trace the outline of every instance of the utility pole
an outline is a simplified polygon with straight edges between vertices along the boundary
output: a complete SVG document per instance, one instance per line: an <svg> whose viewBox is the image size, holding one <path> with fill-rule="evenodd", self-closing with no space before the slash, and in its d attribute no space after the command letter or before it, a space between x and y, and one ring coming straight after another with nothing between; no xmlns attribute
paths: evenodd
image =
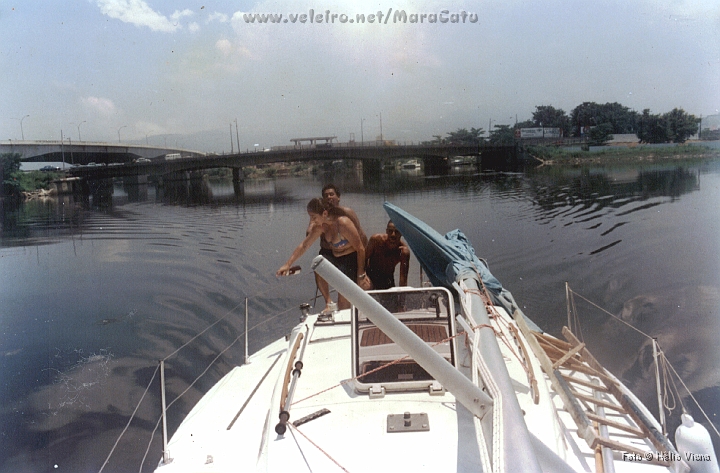
<svg viewBox="0 0 720 473"><path fill-rule="evenodd" d="M383 142L383 138L382 123L382 115L380 111L380 138L381 142Z"/></svg>
<svg viewBox="0 0 720 473"><path fill-rule="evenodd" d="M232 123L229 124L230 128L230 132L231 146L231 154L234 154L234 144L232 134Z"/></svg>
<svg viewBox="0 0 720 473"><path fill-rule="evenodd" d="M238 148L238 152L240 153L239 139L239 135L238 128L237 118L233 121L235 121L236 133L237 142Z"/></svg>
<svg viewBox="0 0 720 473"><path fill-rule="evenodd" d="M701 113L700 120L700 124L698 134L698 140L701 140L702 138L702 115Z"/></svg>

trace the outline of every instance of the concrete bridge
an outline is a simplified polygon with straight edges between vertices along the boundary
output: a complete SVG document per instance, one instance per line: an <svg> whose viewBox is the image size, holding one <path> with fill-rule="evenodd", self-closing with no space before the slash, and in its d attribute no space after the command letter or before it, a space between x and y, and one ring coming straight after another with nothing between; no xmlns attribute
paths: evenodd
<svg viewBox="0 0 720 473"><path fill-rule="evenodd" d="M139 145L101 142L72 142L72 140L58 141L30 141L9 140L0 142L0 154L17 153L22 156L21 160L25 162L62 162L79 165L86 165L90 163L106 164L115 163L129 163L139 158L154 159L162 159L168 154L186 157L193 157L204 156L203 152L182 149Z"/></svg>
<svg viewBox="0 0 720 473"><path fill-rule="evenodd" d="M484 163L489 161L506 163L517 160L518 150L515 144L507 145L478 144L474 145L433 145L421 144L399 145L382 142L369 143L333 143L318 145L275 147L269 150L222 155L211 154L170 159L163 157L150 158L149 162L133 162L104 166L86 166L73 168L68 172L72 175L92 179L98 179L122 176L181 173L214 168L232 168L234 180L242 180L242 167L284 162L329 161L342 160L362 160L364 175L380 172L383 162L395 159L414 159L422 160L426 173L443 173L448 169L450 158L457 156L474 156Z"/></svg>

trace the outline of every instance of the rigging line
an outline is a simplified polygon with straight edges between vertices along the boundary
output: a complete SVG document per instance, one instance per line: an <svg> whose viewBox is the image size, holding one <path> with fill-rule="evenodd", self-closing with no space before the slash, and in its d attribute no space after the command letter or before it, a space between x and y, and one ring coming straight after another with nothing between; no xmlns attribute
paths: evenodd
<svg viewBox="0 0 720 473"><path fill-rule="evenodd" d="M151 384L159 368L159 364L156 368L152 378L131 416L126 426L119 436L104 463L99 471L101 473L111 457L119 442L128 428L148 391ZM243 332L214 358L201 374L181 393L172 401L167 405L166 409L170 407L186 393L210 368L217 360L221 356L241 338L246 333ZM176 354L204 333L224 319L236 310L242 303L241 302L227 312L219 319L211 324L173 352L165 357L164 361ZM288 312L295 308L292 307L270 318L265 320L246 330L248 332L267 322ZM161 415L151 437L145 456L141 465L141 470L150 447L152 440L162 418ZM256 297L272 290L271 289L257 294L253 297Z"/></svg>
<svg viewBox="0 0 720 473"><path fill-rule="evenodd" d="M712 422L707 414L683 380L670 362L664 355L664 351L660 350L660 351L667 362L667 366L671 369L675 376L685 389L688 394L700 411L719 439L720 437L720 433ZM649 339L652 339L652 337L638 329L601 307L571 289L571 292L577 295L584 300L612 317L618 320Z"/></svg>
<svg viewBox="0 0 720 473"><path fill-rule="evenodd" d="M720 433L715 426L692 393L677 372L670 362L668 360L668 365L679 381L685 389L690 397L701 412L706 420L709 424L714 432L720 439Z"/></svg>
<svg viewBox="0 0 720 473"><path fill-rule="evenodd" d="M129 427L142 402L157 374L160 365L157 365L152 377L139 401L129 419L125 427L120 434L115 442L108 455L105 461L101 467L98 473L102 473L103 470L109 461L117 446L119 442Z"/></svg>
<svg viewBox="0 0 720 473"><path fill-rule="evenodd" d="M216 356L199 376L195 378L189 386L166 406L166 412L170 407L190 390L194 385L210 368L217 360L221 356L240 339L243 335L241 334L229 345ZM140 471L141 471L148 453L150 449L154 436L159 426L162 419L162 414L161 414L152 433L147 447L146 452L141 464Z"/></svg>
<svg viewBox="0 0 720 473"><path fill-rule="evenodd" d="M214 358L206 368L186 389L167 405L166 410L178 400L204 375L215 362L221 356L241 338L246 333L243 332ZM171 354L167 356L164 360L166 360L178 352L203 333L233 312L241 304L238 304L220 319L209 326ZM140 467L141 470L151 446L154 435L158 428L162 419L161 415L153 431ZM284 311L249 328L246 332L249 332L257 327L286 313L295 308L291 307ZM139 409L139 403L135 410ZM158 368L156 367L156 373ZM110 456L106 462L109 460Z"/></svg>
<svg viewBox="0 0 720 473"><path fill-rule="evenodd" d="M670 372L667 366L668 361L664 354L661 351L660 358L660 364L663 380L663 406L671 413L677 406L677 401L675 397L675 393L670 389L670 384L669 380L670 376ZM672 404L668 404L671 400Z"/></svg>
<svg viewBox="0 0 720 473"><path fill-rule="evenodd" d="M299 433L309 442L340 468L345 472L349 473L348 470L341 465L332 457L319 446L315 443L301 431L291 423L286 424L292 429L290 430L295 430Z"/></svg>
<svg viewBox="0 0 720 473"><path fill-rule="evenodd" d="M587 302L603 312L621 322L649 339L652 339L652 337L646 333L642 331L603 308L586 298L580 294L571 289L571 292Z"/></svg>
<svg viewBox="0 0 720 473"><path fill-rule="evenodd" d="M266 290L247 297L252 298L256 298L264 295L272 291L278 290L273 285L269 285L269 286ZM302 274L295 274L293 279L301 278L302 279L307 279L312 272L313 271L306 273ZM281 278L276 277L276 281L278 279L284 283L282 284L288 283L291 279L287 277L282 277Z"/></svg>
<svg viewBox="0 0 720 473"><path fill-rule="evenodd" d="M686 407L681 396L674 379L671 374L669 369L667 370L668 374L667 376L672 384L672 388L674 391L680 404L683 411L683 412L687 412ZM669 360L667 360L663 352L661 350L661 356L665 359L666 359L668 364L669 364ZM667 369L667 367L664 368Z"/></svg>
<svg viewBox="0 0 720 473"><path fill-rule="evenodd" d="M210 329L233 313L233 312L245 302L243 300L217 320L198 333L181 346L164 358L162 359L165 361L175 355L184 348ZM250 332L259 326L272 320L296 308L294 305L285 310L247 329L246 332ZM259 293L251 297L258 297L264 293ZM244 331L242 335L246 334Z"/></svg>
<svg viewBox="0 0 720 473"><path fill-rule="evenodd" d="M534 384L537 393L537 383L530 360L524 355L525 351L520 335L516 328L508 321L501 317L495 306L488 300L489 304L490 310L494 314L492 318L498 326L498 330L493 329L496 335L496 339L500 339L508 349L517 359L526 374L531 390ZM507 335L502 329L503 326L509 333L513 335L518 351L511 345ZM476 350L473 345L473 352ZM522 352L523 356L519 353Z"/></svg>
<svg viewBox="0 0 720 473"><path fill-rule="evenodd" d="M167 405L166 410L168 409L186 393L191 389L194 385L212 366L217 360L239 340L244 334L241 334L223 350L217 354L204 370L196 377L188 387Z"/></svg>
<svg viewBox="0 0 720 473"><path fill-rule="evenodd" d="M295 429L290 429L290 432L303 459L309 471L312 473L312 469L309 464L306 457L305 456L303 450L300 446L295 436L293 430Z"/></svg>
<svg viewBox="0 0 720 473"><path fill-rule="evenodd" d="M581 322L574 297L575 293L568 287L569 291L571 308L573 317L573 324L575 328L571 327L570 328L573 333L577 333L579 337L580 341L584 343L584 339L581 326Z"/></svg>
<svg viewBox="0 0 720 473"><path fill-rule="evenodd" d="M144 455L142 460L140 466L138 473L142 473L142 469L149 453L152 442L154 438L154 436L158 429L162 419L162 415L161 415L156 423L155 427L152 432Z"/></svg>
<svg viewBox="0 0 720 473"><path fill-rule="evenodd" d="M269 318L262 321L247 329L248 333L256 328L281 316L286 314L292 310L296 310L296 306L293 306ZM244 331L241 335L245 335Z"/></svg>
<svg viewBox="0 0 720 473"><path fill-rule="evenodd" d="M339 383L317 392L297 401L292 401L291 406L299 403L326 392L348 383L355 380L368 375L385 368L393 365L410 358L410 354L386 364L378 367L374 369L361 374L355 377L344 380Z"/></svg>
<svg viewBox="0 0 720 473"><path fill-rule="evenodd" d="M229 311L220 318L214 322L198 333L163 359L164 362L176 354L195 340L210 329L230 315L233 312L244 303L244 301L239 303Z"/></svg>

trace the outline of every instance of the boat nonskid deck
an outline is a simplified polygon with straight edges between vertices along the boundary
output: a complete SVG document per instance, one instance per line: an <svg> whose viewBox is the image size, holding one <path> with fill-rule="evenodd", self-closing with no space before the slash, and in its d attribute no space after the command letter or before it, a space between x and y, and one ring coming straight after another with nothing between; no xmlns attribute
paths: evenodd
<svg viewBox="0 0 720 473"><path fill-rule="evenodd" d="M450 392L435 397L427 392L388 392L381 400L356 391L352 378L349 310L337 313L333 322L320 322L312 315L292 333L308 333L308 338L293 352L296 338L292 336L278 340L250 357L248 364L234 368L202 398L175 433L168 447L173 461L158 470L167 473L190 471L287 471L307 463L315 471L400 471L412 464L413 471L465 471L469 467L482 472L482 428L476 417L460 405ZM537 357L530 352L533 343L515 320L501 306L491 308L491 324L535 449L546 449L547 463L560 459L572 472L593 470L597 452L588 444ZM609 442L623 442L627 447L624 452L616 448L611 455L616 472L667 471L668 462L661 460L645 461L645 455L658 450L641 435L643 431L604 389L595 385L593 371L579 367L580 349L564 359L560 347L570 354L569 344L548 335L535 332L531 336L552 355L562 376L573 384L572 391L594 423L605 422ZM302 371L292 394L287 431L280 436L276 431L288 366L293 367L302 347ZM402 416L406 413L427 415L429 429L395 434L388 430L388 416ZM472 379L473 333L459 329L458 354L459 370ZM431 458L410 460L393 452L426 452L434 449L456 451L455 457L438 462ZM386 458L380 468L368 462L367 456ZM595 413L598 405L604 407L603 420ZM299 426L291 425L304 417L306 421Z"/></svg>

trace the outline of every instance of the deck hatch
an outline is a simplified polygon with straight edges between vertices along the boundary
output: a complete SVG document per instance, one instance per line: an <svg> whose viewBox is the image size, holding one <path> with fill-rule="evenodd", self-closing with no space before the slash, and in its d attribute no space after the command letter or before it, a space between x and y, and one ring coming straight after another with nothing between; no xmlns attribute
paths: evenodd
<svg viewBox="0 0 720 473"><path fill-rule="evenodd" d="M353 374L357 391L373 393L373 386L376 391L381 387L388 391L428 390L433 385L435 392L443 388L415 360L407 357L407 353L361 312L354 307L352 313L353 355ZM424 342L448 361L451 365L455 366L454 317L454 304L451 294L445 288L412 288L404 287L381 291L369 291L368 293Z"/></svg>

